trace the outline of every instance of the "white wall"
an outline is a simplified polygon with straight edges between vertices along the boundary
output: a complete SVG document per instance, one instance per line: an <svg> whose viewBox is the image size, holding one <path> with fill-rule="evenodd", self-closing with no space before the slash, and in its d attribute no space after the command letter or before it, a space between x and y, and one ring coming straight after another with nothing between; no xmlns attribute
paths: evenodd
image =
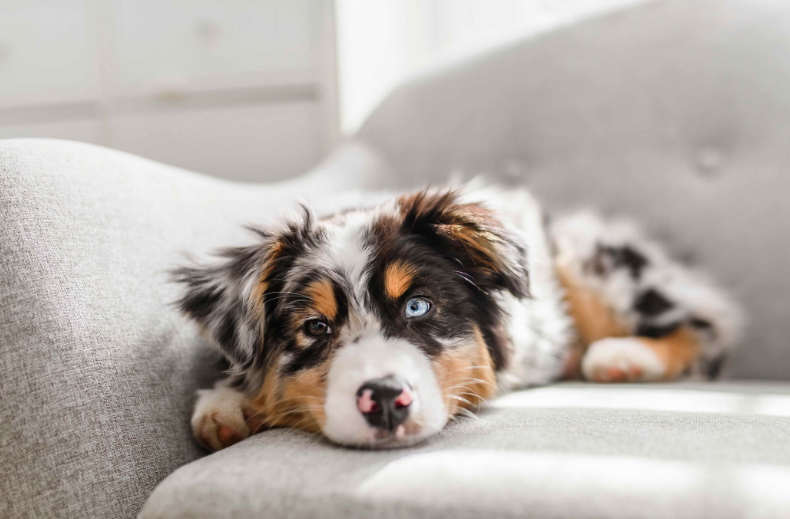
<svg viewBox="0 0 790 519"><path fill-rule="evenodd" d="M336 0L341 127L344 134L353 133L387 93L404 80L423 71L455 61L514 39L521 38L590 16L646 0Z"/></svg>

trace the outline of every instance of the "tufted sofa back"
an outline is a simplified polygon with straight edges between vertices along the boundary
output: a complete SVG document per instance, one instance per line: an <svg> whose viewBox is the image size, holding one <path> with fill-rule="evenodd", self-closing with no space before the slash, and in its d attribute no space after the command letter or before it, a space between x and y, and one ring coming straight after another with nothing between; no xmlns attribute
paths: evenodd
<svg viewBox="0 0 790 519"><path fill-rule="evenodd" d="M528 185L553 208L593 205L611 213L626 213L638 217L677 254L689 257L712 271L745 305L750 323L744 344L733 363L733 377L790 379L790 203L790 3L785 0L667 0L648 3L529 40L412 81L393 93L366 122L356 142L375 152L390 171L390 184L405 186L445 180L450 172L484 173L503 182Z"/></svg>

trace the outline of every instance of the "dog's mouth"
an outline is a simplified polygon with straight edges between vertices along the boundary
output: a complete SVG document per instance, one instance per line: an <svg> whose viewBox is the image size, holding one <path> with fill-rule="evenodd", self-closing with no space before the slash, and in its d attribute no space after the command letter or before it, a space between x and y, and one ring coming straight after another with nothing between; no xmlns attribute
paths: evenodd
<svg viewBox="0 0 790 519"><path fill-rule="evenodd" d="M392 431L386 430L376 430L374 434L374 445L379 448L393 448L409 446L419 443L427 439L428 435L424 434L422 428L413 420L400 425Z"/></svg>
<svg viewBox="0 0 790 519"><path fill-rule="evenodd" d="M396 441L405 439L407 434L405 425L401 424L394 431L378 430L374 435L375 441L392 440Z"/></svg>
<svg viewBox="0 0 790 519"><path fill-rule="evenodd" d="M339 440L336 438L327 437L333 442L342 446L351 448L376 450L381 449L393 449L409 447L424 442L439 431L427 431L415 421L411 420L407 422L399 425L392 430L378 429L370 429L364 437L352 440Z"/></svg>

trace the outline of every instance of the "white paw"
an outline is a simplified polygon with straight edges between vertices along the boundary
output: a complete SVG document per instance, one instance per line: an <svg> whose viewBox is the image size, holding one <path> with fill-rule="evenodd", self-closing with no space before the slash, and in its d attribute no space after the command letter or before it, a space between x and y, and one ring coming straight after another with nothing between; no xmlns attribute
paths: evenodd
<svg viewBox="0 0 790 519"><path fill-rule="evenodd" d="M219 450L234 444L250 436L251 430L245 417L246 399L243 394L233 389L224 387L199 391L197 401L191 422L194 436L199 443L206 448L215 451Z"/></svg>
<svg viewBox="0 0 790 519"><path fill-rule="evenodd" d="M663 378L666 372L666 367L657 354L639 339L634 337L625 337L623 338L607 338L596 341L590 345L582 361L581 367L584 378L591 381L600 382L657 381Z"/></svg>

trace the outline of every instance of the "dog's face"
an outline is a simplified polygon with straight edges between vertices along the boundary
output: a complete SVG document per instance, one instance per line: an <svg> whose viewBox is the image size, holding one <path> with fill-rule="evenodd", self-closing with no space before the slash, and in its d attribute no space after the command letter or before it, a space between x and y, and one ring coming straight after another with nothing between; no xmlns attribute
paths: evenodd
<svg viewBox="0 0 790 519"><path fill-rule="evenodd" d="M496 294L505 290L520 298L526 295L528 284L524 251L487 209L477 204L463 204L453 192L421 192L376 209L349 212L315 222L309 215L279 231L260 231L264 244L224 251L227 262L217 266L179 269L177 278L189 286L180 306L219 343L236 373L242 375L254 411L269 426L291 426L322 433L331 440L346 445L382 447L408 445L438 432L452 416L492 395L496 388L495 371L507 362L509 347Z"/></svg>

